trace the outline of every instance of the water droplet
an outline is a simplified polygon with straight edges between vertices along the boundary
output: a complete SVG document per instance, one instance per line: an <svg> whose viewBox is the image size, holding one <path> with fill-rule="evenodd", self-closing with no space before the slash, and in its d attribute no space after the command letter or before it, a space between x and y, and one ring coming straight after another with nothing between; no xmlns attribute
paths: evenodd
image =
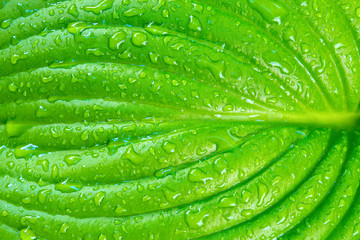
<svg viewBox="0 0 360 240"><path fill-rule="evenodd" d="M360 7L357 7L355 11L355 13L356 17L360 18Z"/></svg>
<svg viewBox="0 0 360 240"><path fill-rule="evenodd" d="M89 130L85 130L81 135L81 137L80 137L82 141L84 141L88 140L89 136Z"/></svg>
<svg viewBox="0 0 360 240"><path fill-rule="evenodd" d="M165 64L170 65L178 65L175 58L173 58L169 56L164 56L163 59Z"/></svg>
<svg viewBox="0 0 360 240"><path fill-rule="evenodd" d="M166 141L163 145L163 149L164 149L166 153L171 154L169 153L174 153L176 148L176 145L170 142Z"/></svg>
<svg viewBox="0 0 360 240"><path fill-rule="evenodd" d="M296 34L297 33L293 27L290 27L286 29L283 32L283 37L285 41L290 42L295 42L295 38Z"/></svg>
<svg viewBox="0 0 360 240"><path fill-rule="evenodd" d="M249 216L253 215L254 211L251 209L244 209L243 211L242 209L241 215L245 217L249 217Z"/></svg>
<svg viewBox="0 0 360 240"><path fill-rule="evenodd" d="M99 192L95 195L94 200L94 201L97 206L101 206L100 205L105 196L105 193L103 192Z"/></svg>
<svg viewBox="0 0 360 240"><path fill-rule="evenodd" d="M159 0L158 4L154 7L153 6L152 11L157 12L161 7L165 5L165 0Z"/></svg>
<svg viewBox="0 0 360 240"><path fill-rule="evenodd" d="M31 198L29 197L25 197L27 198L23 198L21 199L22 203L26 204L30 204L31 202Z"/></svg>
<svg viewBox="0 0 360 240"><path fill-rule="evenodd" d="M146 11L143 9L137 8L133 8L131 9L130 9L124 12L123 15L126 17L140 16Z"/></svg>
<svg viewBox="0 0 360 240"><path fill-rule="evenodd" d="M196 211L189 210L187 211L185 216L185 220L188 226L192 229L197 229L203 226L206 220L206 219L209 215L210 214L201 209L200 209Z"/></svg>
<svg viewBox="0 0 360 240"><path fill-rule="evenodd" d="M113 50L116 50L120 48L120 46L125 40L127 36L127 35L124 31L120 31L111 36L109 40L109 48Z"/></svg>
<svg viewBox="0 0 360 240"><path fill-rule="evenodd" d="M265 204L264 203L265 199L269 192L269 190L268 186L261 181L260 180L257 184L258 201L257 206L261 206Z"/></svg>
<svg viewBox="0 0 360 240"><path fill-rule="evenodd" d="M176 199L178 197L182 194L178 192L176 192L167 188L163 190L164 195L166 199L170 202L174 202Z"/></svg>
<svg viewBox="0 0 360 240"><path fill-rule="evenodd" d="M98 4L94 6L90 6L84 7L84 10L90 12L94 12L92 13L99 14L103 12L103 11L111 8L113 4L114 0L104 0L98 3Z"/></svg>
<svg viewBox="0 0 360 240"><path fill-rule="evenodd" d="M190 182L202 182L206 184L207 179L208 180L212 180L213 178L210 176L209 176L202 171L198 168L197 168L190 170L188 177Z"/></svg>
<svg viewBox="0 0 360 240"><path fill-rule="evenodd" d="M232 105L228 104L224 106L222 110L225 112L229 112L234 110Z"/></svg>
<svg viewBox="0 0 360 240"><path fill-rule="evenodd" d="M37 238L35 234L30 228L25 228L27 229L22 229L20 232L20 239L23 240L30 240L35 239Z"/></svg>
<svg viewBox="0 0 360 240"><path fill-rule="evenodd" d="M188 26L189 29L193 31L199 31L200 33L201 29L202 31L201 24L198 18L194 16L190 16L190 20Z"/></svg>
<svg viewBox="0 0 360 240"><path fill-rule="evenodd" d="M60 228L58 232L60 233L58 234L62 234L66 233L70 226L66 223L63 223Z"/></svg>
<svg viewBox="0 0 360 240"><path fill-rule="evenodd" d="M216 79L225 79L225 64L223 60L214 58L211 58L205 54L197 59L196 63L198 67L206 69L209 69L211 73L214 77Z"/></svg>
<svg viewBox="0 0 360 240"><path fill-rule="evenodd" d="M230 196L232 197L224 197L220 199L218 206L220 207L229 208L227 207L232 207L236 206L237 198L234 196Z"/></svg>
<svg viewBox="0 0 360 240"><path fill-rule="evenodd" d="M28 58L29 54L28 52L24 52L26 53L18 54L13 54L10 58L12 64L16 64L19 60L23 60L27 58Z"/></svg>
<svg viewBox="0 0 360 240"><path fill-rule="evenodd" d="M44 160L38 160L36 163L36 164L41 166L43 171L45 172L49 171L49 161L46 159L42 159Z"/></svg>
<svg viewBox="0 0 360 240"><path fill-rule="evenodd" d="M15 93L17 91L17 87L13 81L12 83L8 85L8 90L11 92Z"/></svg>
<svg viewBox="0 0 360 240"><path fill-rule="evenodd" d="M151 62L153 63L157 63L160 55L159 54L150 52L149 54Z"/></svg>
<svg viewBox="0 0 360 240"><path fill-rule="evenodd" d="M301 43L300 47L302 54L308 53L310 50L310 46L309 45L305 43Z"/></svg>
<svg viewBox="0 0 360 240"><path fill-rule="evenodd" d="M79 13L75 4L73 4L69 7L68 12L68 13L75 17L75 18L78 17Z"/></svg>
<svg viewBox="0 0 360 240"><path fill-rule="evenodd" d="M42 75L42 79L41 77L43 83L48 83L53 81L53 76L47 76L49 77L43 76Z"/></svg>
<svg viewBox="0 0 360 240"><path fill-rule="evenodd" d="M134 149L132 145L131 147L128 148L126 152L122 155L122 158L127 159L133 163L135 164L139 164L143 162L143 157L142 159L141 155L137 154Z"/></svg>
<svg viewBox="0 0 360 240"><path fill-rule="evenodd" d="M51 175L52 179L54 179L58 176L59 172L59 169L57 165L56 164L52 166L52 170Z"/></svg>
<svg viewBox="0 0 360 240"><path fill-rule="evenodd" d="M107 239L106 235L102 234L101 234L98 239L99 240L107 240Z"/></svg>
<svg viewBox="0 0 360 240"><path fill-rule="evenodd" d="M44 204L48 195L52 192L51 191L50 189L44 189L46 190L42 190L38 192L38 199L41 204Z"/></svg>
<svg viewBox="0 0 360 240"><path fill-rule="evenodd" d="M126 209L119 205L119 206L116 207L115 212L116 214L120 216L121 215L127 211Z"/></svg>
<svg viewBox="0 0 360 240"><path fill-rule="evenodd" d="M176 87L180 85L179 81L178 81L174 79L174 80L171 81L171 84Z"/></svg>
<svg viewBox="0 0 360 240"><path fill-rule="evenodd" d="M84 30L93 26L95 25L93 24L92 24L84 22L74 22L76 23L72 23L68 24L67 29L67 31L75 35L77 35L84 31Z"/></svg>
<svg viewBox="0 0 360 240"><path fill-rule="evenodd" d="M27 144L27 145L20 147L16 147L14 151L14 154L16 158L26 158L31 156L32 155L36 155L34 154L38 153L38 146L31 144Z"/></svg>
<svg viewBox="0 0 360 240"><path fill-rule="evenodd" d="M35 114L37 118L41 118L49 116L48 115L47 108L46 110L43 106L39 106L39 107L36 112Z"/></svg>
<svg viewBox="0 0 360 240"><path fill-rule="evenodd" d="M134 32L132 35L132 36L131 40L134 45L138 47L141 47L146 45L148 41L147 38L146 34L141 32Z"/></svg>
<svg viewBox="0 0 360 240"><path fill-rule="evenodd" d="M227 163L225 159L223 157L219 157L214 161L213 166L214 171L218 173L219 174L224 174L222 173L226 172L227 167Z"/></svg>
<svg viewBox="0 0 360 240"><path fill-rule="evenodd" d="M9 27L12 21L11 19L8 19L4 20L1 24L1 28L5 29Z"/></svg>
<svg viewBox="0 0 360 240"><path fill-rule="evenodd" d="M258 12L259 12L262 17L269 23L276 22L281 25L281 19L285 17L288 13L286 9L281 5L279 3L272 0L248 0L249 5Z"/></svg>
<svg viewBox="0 0 360 240"><path fill-rule="evenodd" d="M68 181L68 179L60 183L55 184L55 190L57 190L63 193L69 193L78 191L82 188L82 184L80 183L73 183Z"/></svg>
<svg viewBox="0 0 360 240"><path fill-rule="evenodd" d="M10 213L5 210L3 210L1 214L2 214L3 217L5 217L9 215L9 214Z"/></svg>
<svg viewBox="0 0 360 240"><path fill-rule="evenodd" d="M130 84L134 84L136 81L136 79L134 78L129 78L128 81Z"/></svg>
<svg viewBox="0 0 360 240"><path fill-rule="evenodd" d="M102 56L105 55L99 48L95 48L93 49L87 49L86 51L86 55Z"/></svg>
<svg viewBox="0 0 360 240"><path fill-rule="evenodd" d="M69 154L71 155L66 155L64 158L65 163L66 161L67 166L71 166L77 164L81 159L80 155Z"/></svg>

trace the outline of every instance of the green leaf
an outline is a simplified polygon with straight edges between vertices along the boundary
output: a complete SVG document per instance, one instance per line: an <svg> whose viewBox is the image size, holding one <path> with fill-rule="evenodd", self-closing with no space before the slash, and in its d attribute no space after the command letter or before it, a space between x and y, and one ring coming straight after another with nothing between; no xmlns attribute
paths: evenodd
<svg viewBox="0 0 360 240"><path fill-rule="evenodd" d="M360 104L360 4L353 0L318 0L306 1L290 0L74 0L6 0L0 2L0 236L9 239L280 239L358 239L360 222Z"/></svg>

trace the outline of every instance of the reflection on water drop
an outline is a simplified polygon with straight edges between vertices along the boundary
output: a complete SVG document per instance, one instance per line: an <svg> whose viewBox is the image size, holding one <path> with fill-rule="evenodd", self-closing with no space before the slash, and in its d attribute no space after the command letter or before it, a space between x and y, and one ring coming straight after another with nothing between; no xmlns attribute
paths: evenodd
<svg viewBox="0 0 360 240"><path fill-rule="evenodd" d="M283 18L285 18L288 13L287 9L279 3L272 0L248 0L249 5L258 12L259 12L262 17L268 22L271 23L275 22L279 24L280 25Z"/></svg>
<svg viewBox="0 0 360 240"><path fill-rule="evenodd" d="M114 1L115 0L104 0L100 2L97 5L93 6L88 6L84 7L84 10L90 12L94 12L92 13L99 14L103 12L103 11L111 8Z"/></svg>

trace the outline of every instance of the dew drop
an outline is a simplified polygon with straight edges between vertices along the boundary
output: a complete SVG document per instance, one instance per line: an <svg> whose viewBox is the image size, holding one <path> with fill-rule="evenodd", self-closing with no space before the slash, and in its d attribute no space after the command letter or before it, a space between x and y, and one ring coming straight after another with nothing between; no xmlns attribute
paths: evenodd
<svg viewBox="0 0 360 240"><path fill-rule="evenodd" d="M258 12L259 12L262 17L269 23L276 22L281 25L281 20L287 16L288 12L285 7L284 7L277 2L276 2L272 0L248 0L249 5Z"/></svg>
<svg viewBox="0 0 360 240"><path fill-rule="evenodd" d="M303 42L300 46L300 47L302 54L308 53L310 50L310 46L308 44L304 43Z"/></svg>
<svg viewBox="0 0 360 240"><path fill-rule="evenodd" d="M73 4L69 7L68 12L68 13L75 17L75 18L78 17L79 13L75 4Z"/></svg>
<svg viewBox="0 0 360 240"><path fill-rule="evenodd" d="M1 214L3 217L7 217L9 214L10 213L5 210L3 210Z"/></svg>
<svg viewBox="0 0 360 240"><path fill-rule="evenodd" d="M161 7L165 5L165 0L159 0L158 4L154 7L153 6L152 11L157 12Z"/></svg>
<svg viewBox="0 0 360 240"><path fill-rule="evenodd" d="M37 238L35 234L30 228L25 228L27 229L22 229L20 232L20 239L23 240L30 240L35 239Z"/></svg>
<svg viewBox="0 0 360 240"><path fill-rule="evenodd" d="M24 52L26 53L18 54L13 54L10 58L12 64L16 64L19 60L23 60L27 58L28 58L29 54L28 52Z"/></svg>
<svg viewBox="0 0 360 240"><path fill-rule="evenodd" d="M42 190L38 192L38 201L42 204L44 204L48 195L52 192L51 191L50 189L44 189L46 190Z"/></svg>
<svg viewBox="0 0 360 240"><path fill-rule="evenodd" d="M99 240L107 240L107 239L106 235L102 234L101 234L98 239Z"/></svg>
<svg viewBox="0 0 360 240"><path fill-rule="evenodd" d="M110 49L115 50L119 49L121 44L124 43L127 36L127 34L123 31L119 31L110 37L109 42L109 47Z"/></svg>
<svg viewBox="0 0 360 240"><path fill-rule="evenodd" d="M85 130L81 135L80 137L82 141L84 141L88 140L89 136L89 130Z"/></svg>
<svg viewBox="0 0 360 240"><path fill-rule="evenodd" d="M190 16L190 20L188 26L189 29L193 31L199 31L199 33L202 29L201 23L200 22L198 18L194 16Z"/></svg>
<svg viewBox="0 0 360 240"><path fill-rule="evenodd" d="M105 197L105 193L103 192L97 192L99 193L95 194L94 201L97 206L100 206L102 201L103 201L104 197Z"/></svg>
<svg viewBox="0 0 360 240"><path fill-rule="evenodd" d="M58 234L62 234L66 233L70 226L66 223L63 223L60 228L58 232L60 233Z"/></svg>
<svg viewBox="0 0 360 240"><path fill-rule="evenodd" d="M48 83L53 81L53 77L51 76L47 76L49 77L42 76L41 78L43 83Z"/></svg>
<svg viewBox="0 0 360 240"><path fill-rule="evenodd" d="M220 207L227 208L236 206L236 204L237 198L234 196L230 196L232 197L224 197L220 199L218 206Z"/></svg>
<svg viewBox="0 0 360 240"><path fill-rule="evenodd" d="M156 53L150 52L149 54L151 62L153 63L157 63L160 55Z"/></svg>
<svg viewBox="0 0 360 240"><path fill-rule="evenodd" d="M79 34L85 30L86 29L92 26L88 23L84 22L74 22L76 23L72 23L68 24L67 29L67 31L75 35Z"/></svg>
<svg viewBox="0 0 360 240"><path fill-rule="evenodd" d="M355 13L356 17L360 18L360 7L358 7L357 9L356 7Z"/></svg>
<svg viewBox="0 0 360 240"><path fill-rule="evenodd" d="M111 8L113 4L114 0L104 0L98 3L98 4L94 6L90 6L84 7L84 10L89 12L93 12L95 14L99 14L103 12L103 11Z"/></svg>
<svg viewBox="0 0 360 240"><path fill-rule="evenodd" d="M14 151L14 154L16 158L26 158L31 156L32 155L36 154L38 151L38 146L31 144L27 144L27 145L20 147L16 147Z"/></svg>
<svg viewBox="0 0 360 240"><path fill-rule="evenodd" d="M72 154L68 155L67 154L64 158L64 162L68 165L66 166L71 166L77 164L81 159L80 155Z"/></svg>
<svg viewBox="0 0 360 240"><path fill-rule="evenodd" d="M175 58L173 58L169 56L164 56L163 59L165 64L170 65L178 65Z"/></svg>
<svg viewBox="0 0 360 240"><path fill-rule="evenodd" d="M46 110L43 106L39 106L39 107L36 112L35 115L37 118L43 118L48 116L47 108Z"/></svg>
<svg viewBox="0 0 360 240"><path fill-rule="evenodd" d="M222 110L225 112L229 112L234 110L232 105L228 104L224 106Z"/></svg>
<svg viewBox="0 0 360 240"><path fill-rule="evenodd" d="M55 190L57 190L63 193L68 193L75 192L81 190L82 186L82 184L80 183L72 183L68 181L68 179L60 183L56 184L55 185Z"/></svg>
<svg viewBox="0 0 360 240"><path fill-rule="evenodd" d="M209 215L210 214L201 209L197 210L199 211L195 211L189 210L187 211L185 216L185 220L190 229L197 229L203 226L206 220L206 219Z"/></svg>
<svg viewBox="0 0 360 240"><path fill-rule="evenodd" d="M124 12L123 15L126 17L140 16L146 11L143 9L137 8L133 8L131 9L130 9Z"/></svg>
<svg viewBox="0 0 360 240"><path fill-rule="evenodd" d="M4 20L1 24L1 28L5 29L9 27L12 21L11 19L8 19Z"/></svg>
<svg viewBox="0 0 360 240"><path fill-rule="evenodd" d="M202 171L198 168L196 168L191 170L190 171L188 177L190 182L202 182L206 184L207 179L208 180L212 180L213 178L209 176Z"/></svg>
<svg viewBox="0 0 360 240"><path fill-rule="evenodd" d="M249 217L250 216L255 212L251 209L246 209L242 210L241 215L244 217Z"/></svg>
<svg viewBox="0 0 360 240"><path fill-rule="evenodd" d="M176 145L168 141L166 141L163 145L162 147L166 153L171 154L169 153L174 153L176 148Z"/></svg>
<svg viewBox="0 0 360 240"><path fill-rule="evenodd" d="M115 214L120 215L121 215L127 211L126 209L119 205L120 206L117 206L115 210Z"/></svg>
<svg viewBox="0 0 360 240"><path fill-rule="evenodd" d="M138 47L142 47L146 45L148 41L146 34L145 34L141 32L134 32L132 35L132 36L131 40L134 45Z"/></svg>
<svg viewBox="0 0 360 240"><path fill-rule="evenodd" d="M132 145L131 147L128 148L126 152L122 155L122 158L127 159L133 163L135 164L139 164L143 162L143 157L142 159L141 155L137 154L134 149Z"/></svg>
<svg viewBox="0 0 360 240"><path fill-rule="evenodd" d="M42 160L38 160L36 163L36 164L41 166L43 171L45 172L49 171L49 161L46 159Z"/></svg>
<svg viewBox="0 0 360 240"><path fill-rule="evenodd" d="M13 93L15 93L17 91L17 87L14 82L8 85L8 90Z"/></svg>

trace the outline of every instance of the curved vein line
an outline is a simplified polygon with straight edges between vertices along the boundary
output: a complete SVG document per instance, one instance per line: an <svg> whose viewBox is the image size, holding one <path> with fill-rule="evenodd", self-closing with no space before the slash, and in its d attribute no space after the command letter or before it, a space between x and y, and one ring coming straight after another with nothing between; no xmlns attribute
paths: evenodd
<svg viewBox="0 0 360 240"><path fill-rule="evenodd" d="M186 79L189 81L193 81L199 84L199 85L203 85L216 89L223 91L228 90L226 91L231 93L241 100L242 100L241 97L243 97L247 99L253 100L256 106L264 109L270 111L274 109L280 110L282 108L280 108L276 106L271 106L274 108L270 108L266 106L263 102L245 95L241 92L235 92L234 90L230 89L224 89L219 86L215 86L210 84L210 83L203 82L196 79L190 79L188 76L184 75L180 75L181 77ZM114 64L114 66L120 66L122 65L127 66L134 65L138 67L151 69L157 71L159 71L165 73L170 73L174 75L176 75L176 73L158 68L138 64L128 63L119 63L108 61L110 62L102 62L96 61L98 62L85 62L87 63L80 62L77 64L72 65L69 67L73 68L85 66L88 64L90 65L103 64L105 65L110 64ZM16 75L26 72L33 72L39 70L48 69L46 70L51 71L53 69L60 69L67 70L67 68L60 68L62 67L53 68L47 66L31 69L27 71L19 72L6 76L0 78L0 81L4 80L4 78L10 78L15 76ZM236 96L239 94L240 96ZM39 100L41 99L37 99L35 100Z"/></svg>
<svg viewBox="0 0 360 240"><path fill-rule="evenodd" d="M317 76L313 76L311 69L307 63L303 60L303 58L292 49L287 46L281 41L276 38L271 34L267 34L272 40L274 42L278 43L282 48L283 49L289 53L289 56L293 56L296 61L302 64L300 64L308 75L311 80L314 83L315 87L325 96L321 96L324 101L325 105L331 110L335 110L332 106L329 101L330 97L326 90L325 91L323 86L320 87L317 83L321 82L322 83ZM211 4L202 2L205 0L197 0L193 2L198 2L211 6L224 13L225 14L238 18L251 25L264 32L263 28L254 22L253 22L242 16L236 15L232 13L230 13Z"/></svg>
<svg viewBox="0 0 360 240"><path fill-rule="evenodd" d="M356 31L353 28L350 22L343 12L340 11L338 4L337 7L338 8L334 7L334 9L336 9L338 13L343 16L343 19L344 21L347 25L352 35L352 39L354 43L355 47L357 51L356 51L360 64L360 51L359 53L360 45L360 41L357 41L356 35ZM360 110L360 95L358 99L354 109L355 111L359 108ZM334 3L331 1L329 1L332 6L334 6ZM351 86L348 87L351 89Z"/></svg>
<svg viewBox="0 0 360 240"><path fill-rule="evenodd" d="M19 203L17 204L12 202L8 202L8 201L0 197L0 201L4 201L18 207L19 208L23 208L30 211L36 211L48 214L52 216L65 216L76 219L85 219L104 218L115 219L128 218L161 212L183 207L188 206L192 204L197 202L204 201L211 198L215 198L220 195L225 193L247 183L252 180L258 177L270 167L276 163L278 159L282 158L286 154L293 148L289 146L284 152L280 153L280 156L274 158L272 162L256 173L244 181L236 183L228 188L222 191L220 191L214 194L210 195L203 199L199 199L189 202L171 207L142 213L131 215L125 215L118 217L111 216L103 217L99 216L95 217L84 217L74 216L67 214L56 214L42 210L37 209L27 208ZM295 145L303 140L304 139L299 139L301 140L295 141ZM188 168L189 168L197 163L191 163ZM220 153L216 153L213 157L214 157L222 153ZM250 137L252 138L246 140L248 141L254 137ZM29 183L34 182L32 181L28 181ZM51 185L50 183L45 186ZM14 177L9 176L13 179ZM136 181L141 179L137 179ZM242 145L243 143L239 144ZM104 186L105 185L99 185Z"/></svg>
<svg viewBox="0 0 360 240"><path fill-rule="evenodd" d="M186 40L190 39L194 41L202 44L206 47L211 49L215 48L210 45L213 45L218 47L222 47L220 46L214 42L210 41L206 39L201 39L194 36L183 34L174 29L171 29L165 28L171 31L168 35L172 35ZM242 63L246 66L250 66L249 69L254 69L254 66L258 66L257 65L247 61L243 61L249 57L245 56L241 56L233 54L232 51L225 50L223 53L237 60ZM305 104L302 99L297 99L296 104L302 108L303 109L307 109L311 111L313 111L314 110ZM286 89L296 95L296 91L291 88L288 88L288 86L281 78L275 77L274 78L276 79L280 82L284 83L284 85ZM247 96L240 92L237 92L237 94L240 94L246 98L253 100L255 102L263 102L249 96ZM275 86L279 86L279 83L275 84L274 83L274 81L266 76L262 75L264 78L270 80L273 85ZM31 37L38 36L42 36L39 34L35 35L33 35L21 40L22 41L23 41L30 38ZM136 26L131 26L131 28L139 28L145 30L145 28L144 27ZM113 27L123 27L126 25L117 25ZM313 82L315 82L315 81L310 74L310 76ZM11 75L10 73L10 75L2 76L3 77L7 77ZM278 108L279 110L279 107L273 106L274 108ZM197 78L195 81L200 82ZM233 91L232 89L228 89L229 91ZM171 32L173 32L176 34L171 34ZM38 68L43 68L44 66L40 67ZM15 74L19 73L21 72L17 72ZM55 30L59 30L57 29L52 29ZM261 28L258 29L262 30ZM287 48L282 47L285 49ZM169 72L172 73L174 72Z"/></svg>

